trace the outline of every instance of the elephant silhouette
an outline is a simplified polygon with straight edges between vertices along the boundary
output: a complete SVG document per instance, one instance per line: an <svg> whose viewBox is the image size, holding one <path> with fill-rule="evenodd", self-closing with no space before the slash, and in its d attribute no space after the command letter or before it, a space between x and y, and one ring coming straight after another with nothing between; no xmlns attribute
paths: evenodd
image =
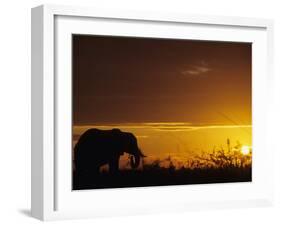
<svg viewBox="0 0 281 226"><path fill-rule="evenodd" d="M138 146L136 137L131 133L123 132L119 129L103 130L92 128L83 133L75 146L74 151L74 161L76 173L82 177L87 175L91 177L98 173L101 166L108 164L109 166L109 172L114 174L119 171L119 160L120 156L126 153L130 154L130 164L132 168L137 168L140 163L140 159L145 156L141 151Z"/></svg>

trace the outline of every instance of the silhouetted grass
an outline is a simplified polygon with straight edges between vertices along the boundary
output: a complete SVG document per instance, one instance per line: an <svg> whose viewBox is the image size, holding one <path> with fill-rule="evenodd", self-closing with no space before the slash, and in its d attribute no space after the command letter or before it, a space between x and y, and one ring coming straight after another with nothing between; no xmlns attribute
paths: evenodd
<svg viewBox="0 0 281 226"><path fill-rule="evenodd" d="M77 178L74 172L74 189L82 189L105 188L137 187L150 186L177 185L190 184L220 183L235 182L242 182L251 181L251 167L239 167L217 168L197 168L193 169L183 168L177 169L177 170L168 168L160 167L158 168L154 166L153 167L140 170L121 170L118 174L112 175L107 172L103 172L89 180L90 179L83 180L83 178Z"/></svg>
<svg viewBox="0 0 281 226"><path fill-rule="evenodd" d="M89 174L86 178L73 171L73 189L77 190L82 189L113 188L134 187L157 186L176 185L199 184L218 183L241 182L250 182L252 179L252 170L251 166L252 160L252 151L245 155L241 153L241 146L238 142L234 147L229 146L231 141L227 140L227 149L221 148L214 148L211 153L207 153L203 152L199 155L194 157L181 166L176 166L174 161L169 156L163 160L156 159L150 163L143 161L141 168L136 170L124 169L115 174L111 174L107 171L103 171L99 174L94 176ZM165 161L165 166L162 165L163 161Z"/></svg>

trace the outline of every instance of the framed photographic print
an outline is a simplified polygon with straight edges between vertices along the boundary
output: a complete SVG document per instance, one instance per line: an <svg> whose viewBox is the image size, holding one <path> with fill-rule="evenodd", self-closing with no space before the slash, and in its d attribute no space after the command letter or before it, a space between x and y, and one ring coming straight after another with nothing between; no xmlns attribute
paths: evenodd
<svg viewBox="0 0 281 226"><path fill-rule="evenodd" d="M45 5L32 9L32 216L44 220L119 215L195 209L268 205L272 203L272 179L269 175L272 171L272 151L266 142L267 126L266 121L270 111L272 75L272 21L260 19L172 14L155 14L151 12L113 11L60 6Z"/></svg>

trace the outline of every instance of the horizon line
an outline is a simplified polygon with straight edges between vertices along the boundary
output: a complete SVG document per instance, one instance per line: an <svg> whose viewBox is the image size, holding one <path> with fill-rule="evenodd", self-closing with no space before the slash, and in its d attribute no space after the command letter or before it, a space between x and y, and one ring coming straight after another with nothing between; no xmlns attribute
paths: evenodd
<svg viewBox="0 0 281 226"><path fill-rule="evenodd" d="M77 129L90 128L96 128L94 127L101 128L109 128L118 127L122 128L139 129L152 129L162 131L173 131L188 130L203 129L207 129L218 128L216 129L225 128L250 128L253 126L250 124L225 124L205 123L207 124L199 123L193 124L189 122L145 122L141 123L114 123L102 124L98 124L92 123L94 124L77 125L73 125L73 127Z"/></svg>

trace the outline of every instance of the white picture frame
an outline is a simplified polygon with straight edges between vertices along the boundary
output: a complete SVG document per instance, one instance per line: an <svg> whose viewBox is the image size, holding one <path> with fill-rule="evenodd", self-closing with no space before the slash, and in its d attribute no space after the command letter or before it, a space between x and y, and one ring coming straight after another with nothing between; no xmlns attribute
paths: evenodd
<svg viewBox="0 0 281 226"><path fill-rule="evenodd" d="M135 214L171 211L181 211L198 209L261 206L273 204L273 184L272 177L268 176L272 173L273 153L265 139L267 130L266 120L270 112L270 108L273 79L272 67L273 59L273 24L272 20L250 18L191 15L172 13L164 13L123 11L52 5L44 5L32 9L32 187L31 213L33 217L43 220L47 220ZM239 183L153 187L144 188L112 189L72 192L70 182L71 153L69 141L71 133L71 112L69 112L71 89L71 66L70 55L71 51L69 38L72 33L99 34L137 36L185 38L196 39L231 41L248 41L253 43L253 139L253 147L257 150L253 157L253 181L249 183ZM181 33L187 25L192 32ZM167 28L172 29L172 33L166 32Z"/></svg>

